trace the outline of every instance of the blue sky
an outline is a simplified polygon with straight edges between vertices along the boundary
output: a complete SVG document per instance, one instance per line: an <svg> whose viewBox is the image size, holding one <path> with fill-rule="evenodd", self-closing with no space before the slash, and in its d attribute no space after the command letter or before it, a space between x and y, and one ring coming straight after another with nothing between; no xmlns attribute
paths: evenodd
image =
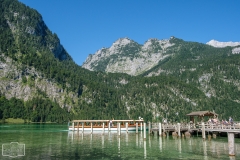
<svg viewBox="0 0 240 160"><path fill-rule="evenodd" d="M19 1L32 8L37 10L42 16L44 21L50 30L59 36L61 43L77 64L81 65L86 59L89 54L93 54L103 47L109 47L119 38L127 37L141 44L151 38L164 39L168 39L172 36L188 41L192 41L205 43L213 39L224 42L229 41L240 42L240 0L19 0Z"/></svg>

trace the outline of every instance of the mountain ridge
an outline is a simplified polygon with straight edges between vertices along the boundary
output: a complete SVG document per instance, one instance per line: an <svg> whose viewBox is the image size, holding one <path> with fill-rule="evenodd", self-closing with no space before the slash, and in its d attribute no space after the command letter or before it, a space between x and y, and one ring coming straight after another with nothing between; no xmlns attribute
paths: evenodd
<svg viewBox="0 0 240 160"><path fill-rule="evenodd" d="M150 40L146 41L143 45L141 45L134 41L129 39L130 38L121 38L114 42L112 46L108 48L104 48L97 51L94 55L90 55L83 64L82 67L91 70L95 70L93 69L100 65L100 71L112 72L120 72L120 74L122 69L126 72L121 72L123 73L127 73L131 75L135 75L139 74L143 72L143 70L146 70L154 66L160 60L165 58L166 56L163 55L166 51L168 47L170 47L175 44L169 44L170 39L175 38L173 37L172 37L168 40L148 39ZM112 64L107 64L99 65L98 62L103 63L112 62ZM127 66L121 63L122 62L126 61L125 60L129 62ZM150 61L151 65L150 66L148 65L144 66L145 64L149 64L150 63L145 63L145 61ZM135 56L140 58L138 60L134 61L133 60ZM152 51L156 51L155 52L149 54L148 50ZM119 58L120 54L121 56L119 61L115 60L115 59ZM108 61L106 62L101 62L103 61ZM161 54L156 54L159 53ZM131 65L134 64L136 65ZM140 67L143 66L145 67Z"/></svg>
<svg viewBox="0 0 240 160"><path fill-rule="evenodd" d="M108 48L103 48L99 50L94 54L89 55L86 60L83 64L82 67L92 71L99 71L117 73L125 73L136 76L142 74L156 66L170 56L173 56L175 51L177 51L180 46L181 49L181 43L185 41L181 39L176 38L172 36L168 39L159 40L155 38L152 38L148 40L142 45L128 38L121 38L116 41ZM238 47L240 44L239 42L220 42L213 40L210 41L205 44L211 46L218 48L223 48L228 46L232 47L236 47L232 49L232 54L238 54L240 50L240 47ZM173 48L175 44L174 41L180 44L171 51L167 48ZM191 42L194 43L199 43L197 42ZM120 42L125 41L122 43ZM131 47L134 46L135 48Z"/></svg>

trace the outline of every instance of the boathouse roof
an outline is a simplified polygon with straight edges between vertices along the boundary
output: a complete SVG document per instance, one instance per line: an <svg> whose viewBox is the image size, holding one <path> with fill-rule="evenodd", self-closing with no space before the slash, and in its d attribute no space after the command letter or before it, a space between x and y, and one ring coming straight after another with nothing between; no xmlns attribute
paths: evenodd
<svg viewBox="0 0 240 160"><path fill-rule="evenodd" d="M186 115L188 116L215 116L219 115L213 112L207 111L194 111L196 112L192 112L188 114Z"/></svg>

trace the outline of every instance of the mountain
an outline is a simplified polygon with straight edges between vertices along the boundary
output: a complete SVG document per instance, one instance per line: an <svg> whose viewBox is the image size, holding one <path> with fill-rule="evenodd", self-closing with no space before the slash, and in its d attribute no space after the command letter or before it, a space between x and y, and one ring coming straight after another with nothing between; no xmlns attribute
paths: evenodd
<svg viewBox="0 0 240 160"><path fill-rule="evenodd" d="M239 78L240 78L239 68L240 52L238 43L233 43L234 47L228 43L223 43L226 47L218 47L212 46L212 43L204 44L196 42L188 42L175 37L170 37L170 40L164 40L150 39L142 46L131 40L124 38L129 43L122 43L122 39L118 40L109 48L101 49L95 54L88 57L83 66L84 67L96 71L126 73L131 75L135 75L138 79L132 87L128 87L130 91L135 92L134 101L143 95L145 95L142 100L145 104L144 99L148 99L147 95L154 98L147 102L153 105L149 107L154 117L158 116L163 117L162 113L166 113L170 114L164 106L171 104L172 116L173 117L177 110L181 110L181 116L187 110L208 110L215 111L221 114L218 116L224 118L228 114L230 115L237 112L240 102L238 97L240 94L239 90L240 86ZM132 46L136 46L134 52L124 52L131 50ZM146 88L141 88L141 86L138 82L145 83ZM153 87L151 92L145 92L148 87ZM174 86L170 81L174 80ZM137 89L132 89L134 85ZM157 94L159 90L162 94ZM136 105L142 105L140 102ZM157 108L155 113L155 107ZM187 88L182 88L184 86Z"/></svg>
<svg viewBox="0 0 240 160"><path fill-rule="evenodd" d="M136 119L140 116L147 121L159 121L167 117L170 122L189 122L186 114L192 111L207 110L214 111L219 114L220 119L231 116L236 120L240 115L239 109L240 99L240 64L239 45L220 48L196 42L188 42L172 36L167 40L150 39L142 45L128 38L122 38L118 40L109 48L103 48L94 55L90 55L84 64L85 68L77 65L61 44L57 34L50 31L39 13L16 0L0 0L0 120L11 118L21 118L28 122L66 122L73 119Z"/></svg>
<svg viewBox="0 0 240 160"><path fill-rule="evenodd" d="M210 45L214 47L222 48L225 47L230 46L234 47L235 46L239 46L240 44L240 42L221 42L214 40L210 40L210 41L206 43L206 44Z"/></svg>
<svg viewBox="0 0 240 160"><path fill-rule="evenodd" d="M82 67L92 71L99 71L115 73L126 73L130 75L138 75L143 74L147 72L157 66L161 65L170 59L175 59L183 49L191 50L195 46L187 46L190 48L186 48L187 43L180 39L174 37L170 37L170 39L161 40L155 39L150 39L146 41L143 45L141 45L128 38L122 38L113 43L113 45L109 48L103 48L99 50L94 54L88 56L86 60L83 64ZM240 42L220 42L212 40L206 44L222 48L228 46L239 46ZM232 53L239 53L240 48L232 48ZM201 44L197 44L201 47L208 47ZM211 52L212 48L209 48L207 52ZM165 70L161 70L161 66L158 72L162 72Z"/></svg>
<svg viewBox="0 0 240 160"><path fill-rule="evenodd" d="M138 75L148 70L158 64L158 62L163 60L169 56L166 52L167 52L169 47L173 46L175 44L170 43L170 40L164 40L150 39L143 45L141 45L128 38L122 38L113 43L113 45L109 48L103 48L98 51L93 55L88 56L87 60L83 63L82 67L91 70L95 70L107 72L120 73L126 73L132 75Z"/></svg>

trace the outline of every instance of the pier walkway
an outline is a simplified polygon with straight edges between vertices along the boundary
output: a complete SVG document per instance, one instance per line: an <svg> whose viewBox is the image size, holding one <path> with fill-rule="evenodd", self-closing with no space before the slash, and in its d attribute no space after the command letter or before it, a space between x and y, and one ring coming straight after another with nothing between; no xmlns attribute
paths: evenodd
<svg viewBox="0 0 240 160"><path fill-rule="evenodd" d="M214 124L210 123L206 123L202 122L203 123L192 124L194 123L179 123L171 124L157 123L153 123L149 126L151 126L150 131L159 131L160 127L163 133L164 132L179 132L177 131L183 132L187 132L185 131L192 132L202 132L203 129L206 132L228 132L239 133L240 135L240 123L236 123L225 125L220 123Z"/></svg>

